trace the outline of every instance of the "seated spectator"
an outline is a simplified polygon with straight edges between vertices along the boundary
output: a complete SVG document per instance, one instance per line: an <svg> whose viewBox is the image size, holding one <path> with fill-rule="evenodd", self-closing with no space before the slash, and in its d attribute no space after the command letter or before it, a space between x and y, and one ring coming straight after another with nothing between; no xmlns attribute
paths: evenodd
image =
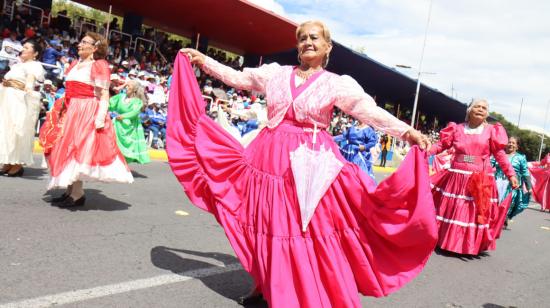
<svg viewBox="0 0 550 308"><path fill-rule="evenodd" d="M40 92L42 100L45 106L46 111L50 110L54 103L56 98L55 97L55 92L52 80L46 79L43 84L42 88Z"/></svg>
<svg viewBox="0 0 550 308"><path fill-rule="evenodd" d="M151 143L152 148L157 149L159 148L158 143L159 136L165 145L166 129L166 113L162 112L161 108L159 103L152 104L152 109L148 109L148 116L152 124L147 128L152 132L153 136L152 145Z"/></svg>
<svg viewBox="0 0 550 308"><path fill-rule="evenodd" d="M63 45L57 40L50 40L46 48L43 53L42 62L51 65L55 66L58 60L65 55L61 51ZM55 73L55 68L49 67L45 67L47 73L46 78L51 79L55 79L56 71Z"/></svg>
<svg viewBox="0 0 550 308"><path fill-rule="evenodd" d="M15 64L17 61L16 59L22 50L22 46L21 42L17 40L18 33L14 31L9 32L9 37L5 38L2 42L2 46L0 52L0 71L7 71L11 65Z"/></svg>
<svg viewBox="0 0 550 308"><path fill-rule="evenodd" d="M132 80L133 80L137 79L137 75L138 75L136 70L133 69L129 71L127 75L127 79Z"/></svg>
<svg viewBox="0 0 550 308"><path fill-rule="evenodd" d="M116 95L122 92L124 87L125 82L122 80L118 74L111 74L110 79L111 82L110 85L109 91L111 96L112 96Z"/></svg>

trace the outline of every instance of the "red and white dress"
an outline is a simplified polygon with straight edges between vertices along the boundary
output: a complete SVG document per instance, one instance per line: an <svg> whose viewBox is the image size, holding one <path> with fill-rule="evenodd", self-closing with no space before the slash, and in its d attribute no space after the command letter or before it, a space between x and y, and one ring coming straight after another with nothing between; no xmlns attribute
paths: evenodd
<svg viewBox="0 0 550 308"><path fill-rule="evenodd" d="M102 60L82 63L77 66L75 62L68 70L66 77L65 107L66 111L60 120L62 124L58 126L59 134L51 146L47 157L51 174L51 178L48 189L59 187L66 187L78 180L91 180L109 182L132 183L133 178L123 156L117 146L115 132L110 118L106 115L104 129L96 130L95 121L100 105L98 89L108 89L109 85L110 72L107 61Z"/></svg>
<svg viewBox="0 0 550 308"><path fill-rule="evenodd" d="M439 228L438 248L461 254L476 255L485 250L494 250L510 204L510 198L505 199L500 205L498 201L498 193L489 156L493 155L509 179L515 173L504 151L508 139L505 129L498 123L493 125L489 124L482 125L475 129L469 129L466 124L460 124L450 123L440 134L440 141L432 147L431 153L435 154L453 147L455 151L450 167L432 176L432 190Z"/></svg>

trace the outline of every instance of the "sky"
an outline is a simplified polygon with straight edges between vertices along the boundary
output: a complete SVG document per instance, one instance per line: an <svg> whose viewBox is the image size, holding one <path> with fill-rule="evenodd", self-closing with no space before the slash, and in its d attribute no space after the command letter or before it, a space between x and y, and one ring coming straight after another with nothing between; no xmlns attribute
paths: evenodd
<svg viewBox="0 0 550 308"><path fill-rule="evenodd" d="M422 67L421 81L426 84L465 103L474 98L486 98L490 103L490 110L503 114L511 123L518 123L522 98L524 102L520 120L520 128L542 131L547 107L550 102L550 17L550 0L459 0L433 0ZM255 4L298 23L315 18L326 23L334 40L354 49L360 49L370 57L388 66L403 65L412 66L411 70L398 68L399 71L416 79L429 12L430 0L249 0ZM550 133L550 119L544 132Z"/></svg>

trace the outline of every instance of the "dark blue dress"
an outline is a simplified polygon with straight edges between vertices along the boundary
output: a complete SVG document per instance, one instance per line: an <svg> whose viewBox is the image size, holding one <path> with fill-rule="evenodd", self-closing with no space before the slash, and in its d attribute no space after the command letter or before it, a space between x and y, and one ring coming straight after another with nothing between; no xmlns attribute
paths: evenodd
<svg viewBox="0 0 550 308"><path fill-rule="evenodd" d="M370 149L376 145L378 137L374 129L368 126L364 128L357 128L356 126L352 126L340 135L334 137L334 141L339 145L341 154L349 161L357 165L372 178L374 179L374 174L372 168L373 164ZM360 151L359 148L361 145L365 147L365 151Z"/></svg>

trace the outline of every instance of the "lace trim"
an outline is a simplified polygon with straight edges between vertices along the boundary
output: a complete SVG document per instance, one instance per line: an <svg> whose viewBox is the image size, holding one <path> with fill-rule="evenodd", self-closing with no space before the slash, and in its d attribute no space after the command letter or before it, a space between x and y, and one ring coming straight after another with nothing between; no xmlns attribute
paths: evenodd
<svg viewBox="0 0 550 308"><path fill-rule="evenodd" d="M482 229L487 228L489 228L489 224L485 224L481 225L473 223L464 222L456 220L450 219L445 218L438 215L437 217L436 215L436 219L445 223L457 225L463 227L470 227Z"/></svg>

